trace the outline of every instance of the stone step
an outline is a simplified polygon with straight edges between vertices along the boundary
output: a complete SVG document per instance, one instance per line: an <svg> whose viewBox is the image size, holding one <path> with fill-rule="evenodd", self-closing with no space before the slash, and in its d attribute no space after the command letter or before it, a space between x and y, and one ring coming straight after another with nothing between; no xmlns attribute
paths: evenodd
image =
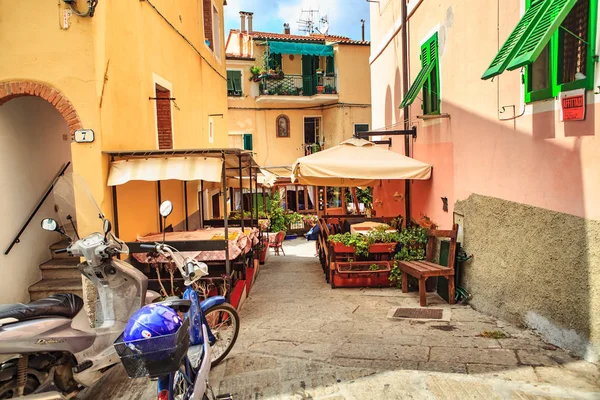
<svg viewBox="0 0 600 400"><path fill-rule="evenodd" d="M40 265L40 269L42 274L42 279L52 280L59 279L78 279L81 275L77 267L79 260L78 258L67 258L69 259L55 258L57 259L52 259Z"/></svg>
<svg viewBox="0 0 600 400"><path fill-rule="evenodd" d="M43 279L40 281L29 287L30 299L32 301L44 298L56 293L73 293L83 298L82 282L80 277L77 279Z"/></svg>
<svg viewBox="0 0 600 400"><path fill-rule="evenodd" d="M64 240L50 245L51 257L54 259L72 259L75 257L70 257L67 252L56 254L55 251L56 250L67 248L70 242L66 239Z"/></svg>

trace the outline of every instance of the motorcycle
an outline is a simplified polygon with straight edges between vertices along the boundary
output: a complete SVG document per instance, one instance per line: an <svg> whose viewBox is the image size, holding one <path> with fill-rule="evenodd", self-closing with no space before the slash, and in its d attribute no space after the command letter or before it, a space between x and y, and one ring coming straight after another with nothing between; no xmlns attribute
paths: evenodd
<svg viewBox="0 0 600 400"><path fill-rule="evenodd" d="M67 252L69 256L84 258L78 266L79 272L90 282L96 293L96 302L93 329L82 299L73 293L62 293L26 304L0 305L0 399L23 397L32 399L65 399L73 397L84 387L90 386L101 378L109 369L121 361L112 345L122 332L130 316L141 307L159 297L158 293L147 291L147 277L131 265L117 258L121 254L129 254L126 244L111 233L111 223L104 216L95 202L84 180L77 175L66 174L56 182L53 191L57 214L62 226L55 219L47 218L42 221L42 228L49 231L55 231L70 238L71 242L66 249L56 250L56 253ZM80 239L79 232L90 232Z"/></svg>

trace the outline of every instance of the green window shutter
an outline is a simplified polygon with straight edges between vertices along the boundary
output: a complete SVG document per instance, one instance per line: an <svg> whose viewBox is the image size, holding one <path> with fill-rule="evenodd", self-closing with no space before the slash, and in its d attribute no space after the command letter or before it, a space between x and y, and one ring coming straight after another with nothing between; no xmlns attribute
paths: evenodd
<svg viewBox="0 0 600 400"><path fill-rule="evenodd" d="M421 51L421 59L422 67L419 73L407 92L399 108L403 108L413 103L419 92L423 87L431 72L434 66L434 63L429 62L429 47L424 46Z"/></svg>
<svg viewBox="0 0 600 400"><path fill-rule="evenodd" d="M253 150L252 135L253 134L244 134L243 137L243 142L244 150L248 150L252 151Z"/></svg>
<svg viewBox="0 0 600 400"><path fill-rule="evenodd" d="M354 127L355 134L362 132L368 132L369 130L369 125L367 124L355 124Z"/></svg>
<svg viewBox="0 0 600 400"><path fill-rule="evenodd" d="M273 69L274 70L282 67L282 56L281 54L277 54L271 53L269 56L268 67L269 69Z"/></svg>
<svg viewBox="0 0 600 400"><path fill-rule="evenodd" d="M508 65L507 69L512 70L534 62L567 16L578 0L544 0L548 5L544 10L541 16L533 23L531 28L528 32L526 39L512 60ZM535 2L532 7L536 5Z"/></svg>
<svg viewBox="0 0 600 400"><path fill-rule="evenodd" d="M227 71L227 90L229 91L233 91L234 89L233 84L234 86L234 72L236 71Z"/></svg>
<svg viewBox="0 0 600 400"><path fill-rule="evenodd" d="M327 56L326 61L326 73L329 74L334 74L335 72L334 61L334 57L332 56Z"/></svg>
<svg viewBox="0 0 600 400"><path fill-rule="evenodd" d="M509 36L482 77L485 80L501 74L506 68L527 37L526 33L530 31L532 26L536 22L552 0L534 2L527 10L515 28Z"/></svg>

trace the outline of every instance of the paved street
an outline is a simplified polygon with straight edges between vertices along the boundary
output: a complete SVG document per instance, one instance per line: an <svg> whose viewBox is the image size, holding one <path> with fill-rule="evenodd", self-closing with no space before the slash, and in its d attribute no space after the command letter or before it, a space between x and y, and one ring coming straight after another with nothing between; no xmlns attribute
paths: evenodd
<svg viewBox="0 0 600 400"><path fill-rule="evenodd" d="M299 239L284 245L287 256L271 257L261 269L255 285L241 312L242 328L235 348L226 360L212 371L212 383L216 393L231 392L236 400L271 399L552 399L568 398L600 399L600 374L597 366L574 358L565 352L540 340L534 332L520 329L477 312L467 306L449 306L432 293L429 299L431 308L444 308L446 321L424 321L387 319L389 311L398 307L418 307L417 293L402 294L398 289L331 289L326 282L314 253L314 243ZM82 394L82 398L146 399L154 395L154 384L143 380L127 381L120 369L116 369L97 388ZM479 337L483 331L503 332L508 338L498 339Z"/></svg>

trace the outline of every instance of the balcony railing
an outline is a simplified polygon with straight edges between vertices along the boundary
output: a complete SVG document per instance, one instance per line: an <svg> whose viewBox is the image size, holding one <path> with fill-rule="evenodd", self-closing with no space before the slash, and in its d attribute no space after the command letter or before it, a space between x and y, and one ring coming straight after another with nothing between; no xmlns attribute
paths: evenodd
<svg viewBox="0 0 600 400"><path fill-rule="evenodd" d="M260 95L276 95L299 96L311 96L317 94L337 94L336 75L328 76L320 74L310 75L298 75L286 74L282 76L272 75L274 76L262 76L260 83Z"/></svg>

